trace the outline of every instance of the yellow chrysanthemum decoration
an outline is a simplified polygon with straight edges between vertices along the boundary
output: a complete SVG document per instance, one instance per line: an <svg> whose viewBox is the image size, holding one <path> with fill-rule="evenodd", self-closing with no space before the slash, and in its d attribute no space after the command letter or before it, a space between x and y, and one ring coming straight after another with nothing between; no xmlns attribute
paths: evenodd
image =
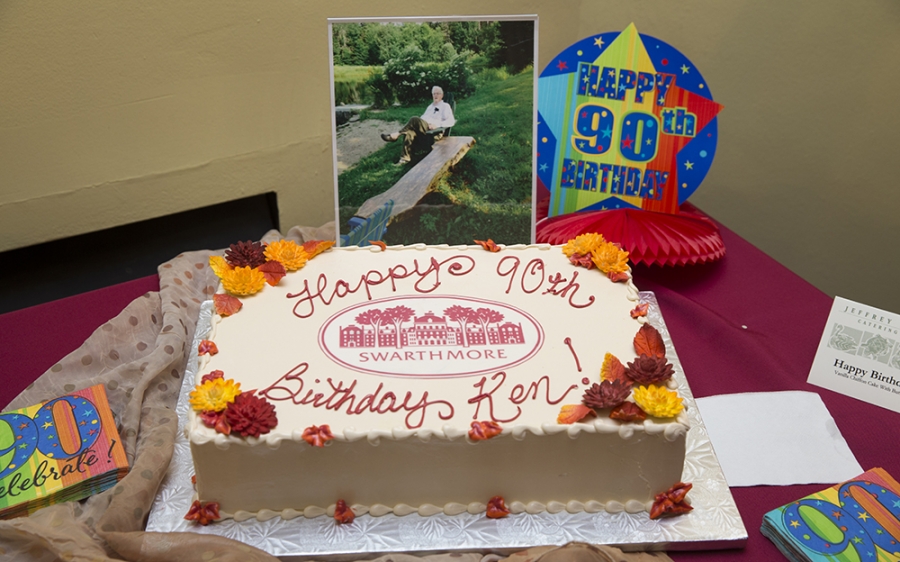
<svg viewBox="0 0 900 562"><path fill-rule="evenodd" d="M220 256L211 256L209 259L209 264L214 273L220 278L224 277L225 272L230 271L232 268L227 262L224 257Z"/></svg>
<svg viewBox="0 0 900 562"><path fill-rule="evenodd" d="M224 272L221 278L224 289L232 294L240 296L245 296L254 294L260 291L264 286L266 282L265 275L256 269L248 267L239 267Z"/></svg>
<svg viewBox="0 0 900 562"><path fill-rule="evenodd" d="M633 397L638 406L645 412L650 415L655 417L666 418L674 417L683 410L683 399L675 392L669 390L663 386L655 385L639 386L633 392Z"/></svg>
<svg viewBox="0 0 900 562"><path fill-rule="evenodd" d="M607 242L594 249L591 253L591 257L594 264L599 270L605 274L612 273L624 273L628 271L628 257L629 253L612 243Z"/></svg>
<svg viewBox="0 0 900 562"><path fill-rule="evenodd" d="M290 240L280 240L268 244L264 251L265 257L270 261L274 260L280 262L287 271L295 271L303 267L309 259L309 255L301 246Z"/></svg>
<svg viewBox="0 0 900 562"><path fill-rule="evenodd" d="M236 383L230 379L216 378L198 385L190 394L190 403L194 410L199 411L210 411L219 412L225 409L241 392L240 387L240 383Z"/></svg>
<svg viewBox="0 0 900 562"><path fill-rule="evenodd" d="M568 258L576 254L583 255L590 254L595 249L605 243L604 237L598 233L587 233L578 236L565 244L562 249L563 252Z"/></svg>

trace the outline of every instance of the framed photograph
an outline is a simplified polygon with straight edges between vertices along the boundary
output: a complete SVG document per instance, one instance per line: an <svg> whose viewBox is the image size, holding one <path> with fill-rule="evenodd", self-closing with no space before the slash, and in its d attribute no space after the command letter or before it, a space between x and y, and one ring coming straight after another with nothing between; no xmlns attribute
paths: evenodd
<svg viewBox="0 0 900 562"><path fill-rule="evenodd" d="M340 245L366 245L373 240L391 244L471 244L475 239L507 244L534 242L534 153L536 78L537 16L525 16L329 19L336 216Z"/></svg>

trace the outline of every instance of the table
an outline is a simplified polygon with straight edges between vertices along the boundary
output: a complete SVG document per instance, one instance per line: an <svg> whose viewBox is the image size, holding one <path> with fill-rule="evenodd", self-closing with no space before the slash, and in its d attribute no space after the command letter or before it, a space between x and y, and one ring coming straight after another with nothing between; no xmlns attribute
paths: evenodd
<svg viewBox="0 0 900 562"><path fill-rule="evenodd" d="M897 414L805 383L831 304L832 299L720 224L727 251L725 258L710 264L680 268L635 267L634 278L640 290L654 290L695 397L727 393L790 390L818 392L863 468L882 467L900 478L900 419ZM152 276L0 316L0 381L0 404L5 404L65 354L77 348L92 331L119 312L129 301L148 291L158 290L158 277ZM765 512L828 486L822 485L738 488L731 489L750 536L745 550L669 553L675 561L781 560L781 554L758 530Z"/></svg>

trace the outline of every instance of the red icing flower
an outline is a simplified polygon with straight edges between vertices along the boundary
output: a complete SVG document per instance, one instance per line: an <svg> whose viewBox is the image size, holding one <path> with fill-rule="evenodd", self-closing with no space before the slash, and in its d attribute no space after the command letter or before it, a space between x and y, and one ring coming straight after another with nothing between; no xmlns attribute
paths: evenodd
<svg viewBox="0 0 900 562"><path fill-rule="evenodd" d="M674 516L689 512L693 509L685 500L687 495L693 484L678 482L667 491L656 495L650 513L650 519L656 519L662 517Z"/></svg>
<svg viewBox="0 0 900 562"><path fill-rule="evenodd" d="M312 446L317 447L324 447L326 443L334 438L329 426L329 425L316 426L314 425L305 429L302 435L303 439Z"/></svg>
<svg viewBox="0 0 900 562"><path fill-rule="evenodd" d="M499 252L501 248L491 239L486 240L488 241L476 240L473 241L484 249L491 252Z"/></svg>
<svg viewBox="0 0 900 562"><path fill-rule="evenodd" d="M215 343L209 340L204 339L200 343L198 347L198 354L203 355L207 354L214 355L218 353L217 347Z"/></svg>
<svg viewBox="0 0 900 562"><path fill-rule="evenodd" d="M611 281L616 282L620 282L627 281L629 278L628 274L624 272L617 272L611 271L606 275Z"/></svg>
<svg viewBox="0 0 900 562"><path fill-rule="evenodd" d="M211 411L204 411L200 413L200 419L207 427L214 428L216 432L226 435L230 435L231 431L231 427L227 419L226 414L227 409L219 412Z"/></svg>
<svg viewBox="0 0 900 562"><path fill-rule="evenodd" d="M231 245L225 252L225 258L228 264L234 267L246 267L255 268L267 262L264 253L264 249L261 243L249 241L244 242L240 242Z"/></svg>
<svg viewBox="0 0 900 562"><path fill-rule="evenodd" d="M184 518L186 520L195 521L204 526L212 522L220 519L219 508L219 504L216 502L201 503L199 500L195 500Z"/></svg>
<svg viewBox="0 0 900 562"><path fill-rule="evenodd" d="M584 267L591 270L594 266L594 264L590 254L574 254L569 257L569 261L574 265Z"/></svg>
<svg viewBox="0 0 900 562"><path fill-rule="evenodd" d="M508 508L506 507L504 499L500 496L494 496L488 501L486 513L488 518L496 519L508 516L510 512Z"/></svg>
<svg viewBox="0 0 900 562"><path fill-rule="evenodd" d="M473 421L468 435L472 441L480 441L489 439L498 435L503 431L497 422L489 421L482 421L484 422Z"/></svg>
<svg viewBox="0 0 900 562"><path fill-rule="evenodd" d="M214 370L207 374L202 376L201 380L201 384L212 380L224 378L224 372L220 370Z"/></svg>
<svg viewBox="0 0 900 562"><path fill-rule="evenodd" d="M334 517L335 521L339 524L349 524L353 522L355 518L355 515L351 508L347 506L345 501L343 499L339 499L336 503Z"/></svg>
<svg viewBox="0 0 900 562"><path fill-rule="evenodd" d="M249 436L258 437L262 434L266 434L277 425L277 418L275 414L275 406L264 399L247 392L237 396L233 402L229 404L225 411L226 422L231 426L231 430L245 437Z"/></svg>

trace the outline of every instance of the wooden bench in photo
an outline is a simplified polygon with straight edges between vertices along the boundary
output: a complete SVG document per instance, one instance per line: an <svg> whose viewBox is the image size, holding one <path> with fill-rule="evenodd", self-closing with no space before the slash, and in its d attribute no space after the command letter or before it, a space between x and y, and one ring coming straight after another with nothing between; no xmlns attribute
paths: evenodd
<svg viewBox="0 0 900 562"><path fill-rule="evenodd" d="M367 200L355 214L359 217L368 217L374 213L388 200L394 201L392 216L396 217L414 207L426 194L434 189L439 179L449 172L465 155L475 143L475 138L466 136L446 137L434 143L431 152L408 171L396 184L386 191Z"/></svg>
<svg viewBox="0 0 900 562"><path fill-rule="evenodd" d="M371 241L381 240L387 228L388 222L391 216L394 204L392 200L387 200L368 217L351 219L351 225L354 225L348 234L340 235L340 246L369 246Z"/></svg>

